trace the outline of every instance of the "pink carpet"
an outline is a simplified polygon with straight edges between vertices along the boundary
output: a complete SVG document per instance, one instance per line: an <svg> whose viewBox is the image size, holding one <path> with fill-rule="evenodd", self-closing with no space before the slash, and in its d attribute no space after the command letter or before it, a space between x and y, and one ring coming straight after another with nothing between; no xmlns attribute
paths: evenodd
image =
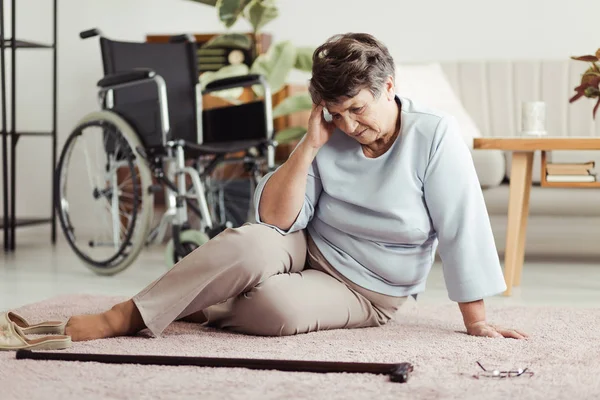
<svg viewBox="0 0 600 400"><path fill-rule="evenodd" d="M0 398L8 400L29 399L200 399L356 399L591 399L600 397L600 309L539 308L527 307L488 308L488 313L496 323L522 328L533 336L527 341L479 338L464 335L458 306L424 306L409 302L398 314L396 320L381 328L330 331L280 338L254 337L217 331L185 323L175 323L165 333L165 337L156 339L143 335L132 338L119 338L74 344L67 352L170 355L369 362L412 362L415 369L408 384L391 383L387 377L367 374L327 374L212 368L123 365L48 361L14 360L15 352L0 352ZM95 296L65 296L22 307L17 311L34 321L44 318L63 318L74 313L100 312L121 299ZM535 376L505 379L483 378L474 380L473 375L479 371L476 360L491 368L531 368Z"/></svg>

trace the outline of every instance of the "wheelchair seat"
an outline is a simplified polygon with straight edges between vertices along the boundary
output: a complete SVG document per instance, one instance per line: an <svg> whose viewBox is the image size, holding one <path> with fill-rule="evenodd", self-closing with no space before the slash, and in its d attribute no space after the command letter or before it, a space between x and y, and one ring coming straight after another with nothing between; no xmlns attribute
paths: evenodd
<svg viewBox="0 0 600 400"><path fill-rule="evenodd" d="M226 142L210 144L203 144L199 145L190 143L185 144L186 149L189 149L199 155L216 154L221 155L231 153L235 153L255 147L265 146L271 143L269 140L264 140L250 140Z"/></svg>

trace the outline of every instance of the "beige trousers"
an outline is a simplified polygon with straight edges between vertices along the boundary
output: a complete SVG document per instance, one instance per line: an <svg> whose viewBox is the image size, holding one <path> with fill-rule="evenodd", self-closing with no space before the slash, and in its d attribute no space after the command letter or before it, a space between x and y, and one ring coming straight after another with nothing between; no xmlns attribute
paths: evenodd
<svg viewBox="0 0 600 400"><path fill-rule="evenodd" d="M247 224L241 227L226 230L194 251L132 298L147 327L155 336L159 336L171 322L182 319L199 322L210 326L248 334L271 336L289 335L329 329L372 327L383 325L392 318L406 297L393 297L373 292L358 286L341 276L324 258L305 231L284 235L269 227L257 224Z"/></svg>

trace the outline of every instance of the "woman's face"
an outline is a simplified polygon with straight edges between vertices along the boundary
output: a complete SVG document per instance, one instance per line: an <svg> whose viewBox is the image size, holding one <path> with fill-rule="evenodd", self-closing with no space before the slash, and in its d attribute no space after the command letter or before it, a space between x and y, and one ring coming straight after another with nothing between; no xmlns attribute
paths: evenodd
<svg viewBox="0 0 600 400"><path fill-rule="evenodd" d="M364 145L370 144L388 134L392 134L396 126L397 110L397 106L395 101L393 81L389 77L389 80L376 100L367 88L363 88L357 95L351 98L342 98L338 103L328 103L327 108L329 112L333 117L333 121L337 128Z"/></svg>

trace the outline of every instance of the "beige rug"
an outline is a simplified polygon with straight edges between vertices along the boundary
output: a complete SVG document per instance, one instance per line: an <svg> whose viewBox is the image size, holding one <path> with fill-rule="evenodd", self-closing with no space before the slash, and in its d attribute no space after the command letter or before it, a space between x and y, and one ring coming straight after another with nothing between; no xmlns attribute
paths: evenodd
<svg viewBox="0 0 600 400"><path fill-rule="evenodd" d="M415 369L407 384L392 383L386 376L363 374L325 374L214 368L118 365L92 363L15 360L15 352L0 352L0 399L12 400L25 399L245 399L524 399L600 399L600 309L536 308L488 308L488 314L495 323L521 328L532 335L528 341L471 337L464 333L458 306L422 306L411 301L398 314L396 320L381 328L330 331L280 338L254 337L218 331L184 323L174 323L160 340L144 336L77 343L66 352L93 353L177 355L191 356L369 362L411 362ZM121 299L95 296L65 296L22 307L17 311L33 321L49 318L63 318L74 313L88 313L102 311ZM480 371L476 361L492 369L529 368L535 376L504 379L472 377Z"/></svg>

